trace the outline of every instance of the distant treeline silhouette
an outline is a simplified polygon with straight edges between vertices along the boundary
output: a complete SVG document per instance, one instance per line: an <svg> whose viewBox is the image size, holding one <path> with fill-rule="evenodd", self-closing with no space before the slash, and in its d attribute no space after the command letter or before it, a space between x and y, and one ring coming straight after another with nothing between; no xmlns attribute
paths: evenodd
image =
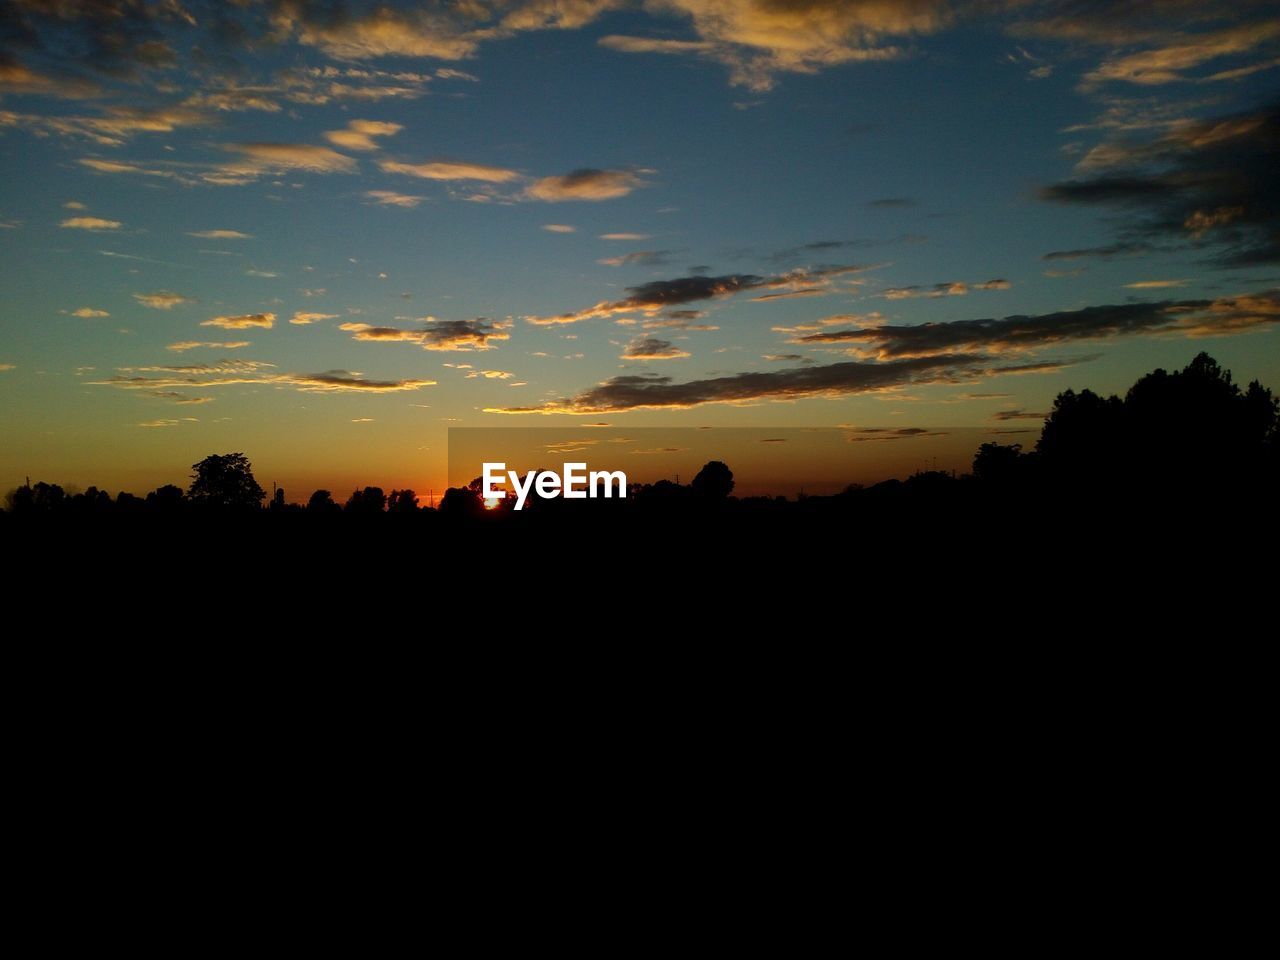
<svg viewBox="0 0 1280 960"><path fill-rule="evenodd" d="M435 507L423 506L416 491L367 486L353 491L341 505L328 490L316 490L304 505L287 503L282 489L269 502L244 453L214 454L195 464L188 490L167 484L141 497L121 491L115 498L94 486L73 495L46 481L17 488L5 495L5 524L54 519L71 522L97 517L211 518L246 520L253 517L344 518L442 518L503 523L537 522L544 517L651 517L657 515L776 516L850 514L884 522L908 512L913 520L960 508L1015 511L1052 511L1067 502L1097 506L1207 504L1274 511L1280 482L1280 409L1272 391L1254 380L1243 391L1212 357L1202 352L1180 371L1157 370L1138 379L1123 398L1070 389L1058 395L1033 451L1016 444L983 443L975 453L971 473L958 477L936 470L865 487L854 484L834 496L736 498L732 470L720 460L707 463L688 485L662 481L630 487L626 500L531 500L520 514L513 513L510 497L488 510L482 501L480 477L465 487L448 488Z"/></svg>

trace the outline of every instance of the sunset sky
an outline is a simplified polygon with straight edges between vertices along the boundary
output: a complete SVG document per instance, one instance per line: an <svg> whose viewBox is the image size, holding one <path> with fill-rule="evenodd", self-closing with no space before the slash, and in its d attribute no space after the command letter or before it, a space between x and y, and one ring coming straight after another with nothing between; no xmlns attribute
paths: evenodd
<svg viewBox="0 0 1280 960"><path fill-rule="evenodd" d="M35 479L142 493L166 481L185 485L191 464L210 453L245 451L265 487L278 481L296 501L317 487L444 488L449 427L564 427L566 442L598 423L619 427L838 428L848 440L974 430L1030 445L1056 393L1068 387L1120 392L1150 368L1182 366L1205 349L1243 380L1280 387L1280 16L1274 3L775 0L527 0L408 3L4 0L0 15L0 488ZM892 443L858 443L872 459Z"/></svg>

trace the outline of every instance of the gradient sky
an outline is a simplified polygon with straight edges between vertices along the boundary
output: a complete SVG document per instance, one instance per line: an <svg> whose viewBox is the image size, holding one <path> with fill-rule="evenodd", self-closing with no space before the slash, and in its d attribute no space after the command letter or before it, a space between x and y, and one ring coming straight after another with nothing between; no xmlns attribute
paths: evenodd
<svg viewBox="0 0 1280 960"><path fill-rule="evenodd" d="M1180 367L1206 349L1241 379L1280 387L1280 156L1280 19L1274 3L973 2L818 0L522 0L408 4L5 0L0 26L0 488L35 479L143 492L167 481L185 485L190 465L211 452L245 451L261 483L279 482L298 500L320 485L341 493L358 484L442 489L449 425L837 427L915 431L960 427L1034 430L1063 388L1121 391L1154 366Z"/></svg>

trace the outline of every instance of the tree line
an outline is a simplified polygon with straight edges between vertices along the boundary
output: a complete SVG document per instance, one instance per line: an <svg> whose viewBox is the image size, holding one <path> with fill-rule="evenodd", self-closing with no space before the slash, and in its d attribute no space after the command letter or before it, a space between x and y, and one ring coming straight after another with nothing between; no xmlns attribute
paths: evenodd
<svg viewBox="0 0 1280 960"><path fill-rule="evenodd" d="M903 481L889 480L866 488L855 484L830 497L735 497L733 472L723 461L709 461L688 485L662 480L630 488L627 500L579 501L548 500L529 505L528 514L587 509L614 513L815 511L877 507L894 500L914 504L1031 504L1065 496L1100 502L1138 498L1170 500L1226 492L1240 500L1263 499L1273 507L1280 484L1280 405L1270 389L1255 380L1242 389L1208 353L1200 353L1181 371L1156 370L1140 378L1122 397L1068 389L1058 395L1032 450L1017 444L983 443L975 453L971 473L960 477L938 471L922 471ZM4 501L8 518L43 517L287 515L317 517L436 516L502 518L512 514L508 500L487 511L480 497L480 477L465 487L448 488L436 506L424 506L413 489L357 488L340 504L329 489L314 490L305 505L286 503L283 489L270 498L255 479L247 456L239 452L208 456L195 465L187 490L168 483L142 497L121 491L115 498L94 486L76 494L44 481L10 490Z"/></svg>

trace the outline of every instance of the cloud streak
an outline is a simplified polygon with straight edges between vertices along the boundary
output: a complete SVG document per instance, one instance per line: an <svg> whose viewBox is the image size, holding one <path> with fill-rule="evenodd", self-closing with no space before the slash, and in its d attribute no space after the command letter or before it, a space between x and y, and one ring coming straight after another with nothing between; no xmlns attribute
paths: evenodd
<svg viewBox="0 0 1280 960"><path fill-rule="evenodd" d="M506 414L587 415L647 409L680 409L718 403L742 404L763 401L788 401L813 397L835 397L882 391L910 384L933 383L961 383L1006 373L1038 372L1061 368L1062 362L1015 364L994 362L986 357L960 354L902 359L888 362L853 361L764 372L749 372L679 383L667 376L649 374L617 376L570 398L548 401L538 405L486 408L486 412Z"/></svg>
<svg viewBox="0 0 1280 960"><path fill-rule="evenodd" d="M959 351L982 351L996 354L1029 350L1062 343L1139 335L1173 335L1192 338L1232 335L1267 328L1280 321L1280 292L1272 290L1254 294L1208 300L1163 301L1092 306L1075 311L923 324L913 326L884 324L853 329L818 331L797 336L788 342L806 345L844 345L852 355L890 360L946 354Z"/></svg>
<svg viewBox="0 0 1280 960"><path fill-rule="evenodd" d="M603 301L591 307L572 313L543 317L526 317L527 322L537 325L570 324L596 318L607 318L629 313L640 313L651 316L670 306L728 297L741 292L764 289L826 290L831 281L838 277L866 269L855 265L826 267L815 271L799 270L768 276L738 274L713 277L698 275L651 282L627 289L629 296L617 301Z"/></svg>
<svg viewBox="0 0 1280 960"><path fill-rule="evenodd" d="M486 351L495 349L495 341L509 340L508 323L479 319L469 320L432 320L425 327L414 329L372 325L360 322L340 323L339 329L353 334L352 339L359 341L390 343L399 342L416 344L429 351L450 352Z"/></svg>
<svg viewBox="0 0 1280 960"><path fill-rule="evenodd" d="M271 312L254 314L233 316L217 316L201 322L200 326L210 326L233 330L260 328L269 329L273 327L277 316Z"/></svg>

